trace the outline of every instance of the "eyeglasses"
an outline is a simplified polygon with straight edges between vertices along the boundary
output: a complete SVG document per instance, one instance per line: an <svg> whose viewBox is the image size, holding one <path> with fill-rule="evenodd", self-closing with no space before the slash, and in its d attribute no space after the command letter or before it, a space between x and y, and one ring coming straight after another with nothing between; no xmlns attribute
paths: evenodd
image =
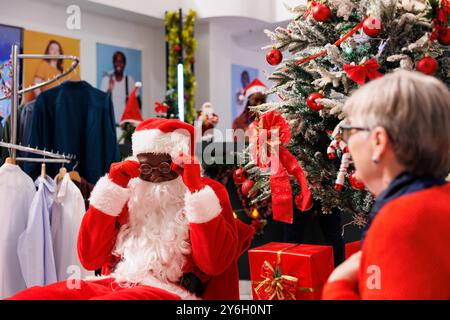
<svg viewBox="0 0 450 320"><path fill-rule="evenodd" d="M360 131L365 131L369 132L371 130L368 128L351 126L347 124L342 124L340 127L340 131L342 138L343 141L347 143L352 135Z"/></svg>
<svg viewBox="0 0 450 320"><path fill-rule="evenodd" d="M140 169L142 174L147 175L151 174L153 170L157 170L162 173L165 174L169 173L171 171L171 167L170 163L166 162L162 162L156 167L152 167L151 165L147 164L141 164Z"/></svg>

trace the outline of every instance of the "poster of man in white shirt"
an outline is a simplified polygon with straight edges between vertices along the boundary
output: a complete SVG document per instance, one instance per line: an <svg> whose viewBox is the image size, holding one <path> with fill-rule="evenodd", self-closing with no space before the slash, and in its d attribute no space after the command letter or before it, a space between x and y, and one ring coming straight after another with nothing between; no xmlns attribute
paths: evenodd
<svg viewBox="0 0 450 320"><path fill-rule="evenodd" d="M110 94L112 99L116 123L119 124L129 96L134 88L136 81L141 81L141 51L138 50L120 47L97 43L97 84L100 89Z"/></svg>

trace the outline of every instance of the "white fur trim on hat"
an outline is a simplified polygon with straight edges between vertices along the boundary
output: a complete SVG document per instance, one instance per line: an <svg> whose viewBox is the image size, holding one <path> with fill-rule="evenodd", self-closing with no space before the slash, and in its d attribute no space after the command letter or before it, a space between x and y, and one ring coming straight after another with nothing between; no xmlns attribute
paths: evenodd
<svg viewBox="0 0 450 320"><path fill-rule="evenodd" d="M132 141L133 155L136 156L142 153L165 153L170 155L173 159L179 156L180 152L182 152L188 156L191 152L190 141L191 141L190 137L184 134L175 131L169 133L165 133L158 129L151 129L149 130L135 131L132 137Z"/></svg>
<svg viewBox="0 0 450 320"><path fill-rule="evenodd" d="M264 94L267 89L266 87L262 86L252 86L251 88L247 89L245 93L245 97L247 98L254 94L259 92Z"/></svg>
<svg viewBox="0 0 450 320"><path fill-rule="evenodd" d="M126 203L129 199L130 193L129 189L121 187L113 182L106 176L100 178L91 193L90 199L89 200L91 205L98 210L108 215L113 216L118 216L121 212Z"/></svg>
<svg viewBox="0 0 450 320"><path fill-rule="evenodd" d="M191 223L204 223L209 221L213 219L219 215L222 210L219 199L213 189L209 186L205 186L204 188L194 193L187 192L185 196L185 208L187 220Z"/></svg>

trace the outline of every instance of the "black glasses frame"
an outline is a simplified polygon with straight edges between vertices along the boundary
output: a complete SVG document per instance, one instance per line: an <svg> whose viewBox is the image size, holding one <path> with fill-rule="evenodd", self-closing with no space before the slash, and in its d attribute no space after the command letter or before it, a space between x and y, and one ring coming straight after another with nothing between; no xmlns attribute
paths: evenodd
<svg viewBox="0 0 450 320"><path fill-rule="evenodd" d="M344 142L348 142L349 138L356 132L352 133L350 132L353 131L363 131L370 132L371 130L370 128L364 127L360 127L343 124L340 127L340 131L342 138L342 139Z"/></svg>
<svg viewBox="0 0 450 320"><path fill-rule="evenodd" d="M148 164L141 164L140 168L142 173L145 174L150 174L154 171L152 170L157 170L162 173L165 174L169 173L171 170L171 164L168 162L161 162L158 166L154 167Z"/></svg>

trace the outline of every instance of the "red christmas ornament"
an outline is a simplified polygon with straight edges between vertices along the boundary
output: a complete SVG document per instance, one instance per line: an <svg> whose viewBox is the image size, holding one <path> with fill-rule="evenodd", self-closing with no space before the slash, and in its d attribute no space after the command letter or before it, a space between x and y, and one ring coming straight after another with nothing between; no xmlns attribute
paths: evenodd
<svg viewBox="0 0 450 320"><path fill-rule="evenodd" d="M243 169L244 168L239 168L233 172L233 179L236 184L241 184L246 180L245 173Z"/></svg>
<svg viewBox="0 0 450 320"><path fill-rule="evenodd" d="M327 5L320 3L319 3L315 5L313 9L313 16L316 21L321 22L326 22L329 18L331 14L331 10L330 9Z"/></svg>
<svg viewBox="0 0 450 320"><path fill-rule="evenodd" d="M306 101L307 106L312 110L317 111L323 109L323 106L317 103L316 104L316 99L319 99L324 98L323 95L317 92L314 92L309 95Z"/></svg>
<svg viewBox="0 0 450 320"><path fill-rule="evenodd" d="M178 43L176 46L175 44L173 48L174 50L174 51L178 53L181 52L181 47Z"/></svg>
<svg viewBox="0 0 450 320"><path fill-rule="evenodd" d="M244 196L249 197L253 195L249 194L250 191L253 187L255 183L252 180L248 179L244 181L242 185L241 190Z"/></svg>
<svg viewBox="0 0 450 320"><path fill-rule="evenodd" d="M274 48L266 54L266 59L269 64L273 66L277 65L282 61L283 57L281 51L275 48Z"/></svg>
<svg viewBox="0 0 450 320"><path fill-rule="evenodd" d="M365 189L365 187L364 183L363 183L356 178L356 175L354 171L350 174L349 178L349 182L352 188L356 190L361 190Z"/></svg>
<svg viewBox="0 0 450 320"><path fill-rule="evenodd" d="M438 40L441 45L450 45L450 28L448 27L446 28L441 29L439 33Z"/></svg>
<svg viewBox="0 0 450 320"><path fill-rule="evenodd" d="M430 56L426 56L419 60L417 64L416 69L421 72L428 75L434 75L438 69L438 65L437 60Z"/></svg>
<svg viewBox="0 0 450 320"><path fill-rule="evenodd" d="M374 17L369 17L364 21L363 26L363 30L365 34L371 37L376 37L381 33L382 29L382 24L381 20Z"/></svg>

